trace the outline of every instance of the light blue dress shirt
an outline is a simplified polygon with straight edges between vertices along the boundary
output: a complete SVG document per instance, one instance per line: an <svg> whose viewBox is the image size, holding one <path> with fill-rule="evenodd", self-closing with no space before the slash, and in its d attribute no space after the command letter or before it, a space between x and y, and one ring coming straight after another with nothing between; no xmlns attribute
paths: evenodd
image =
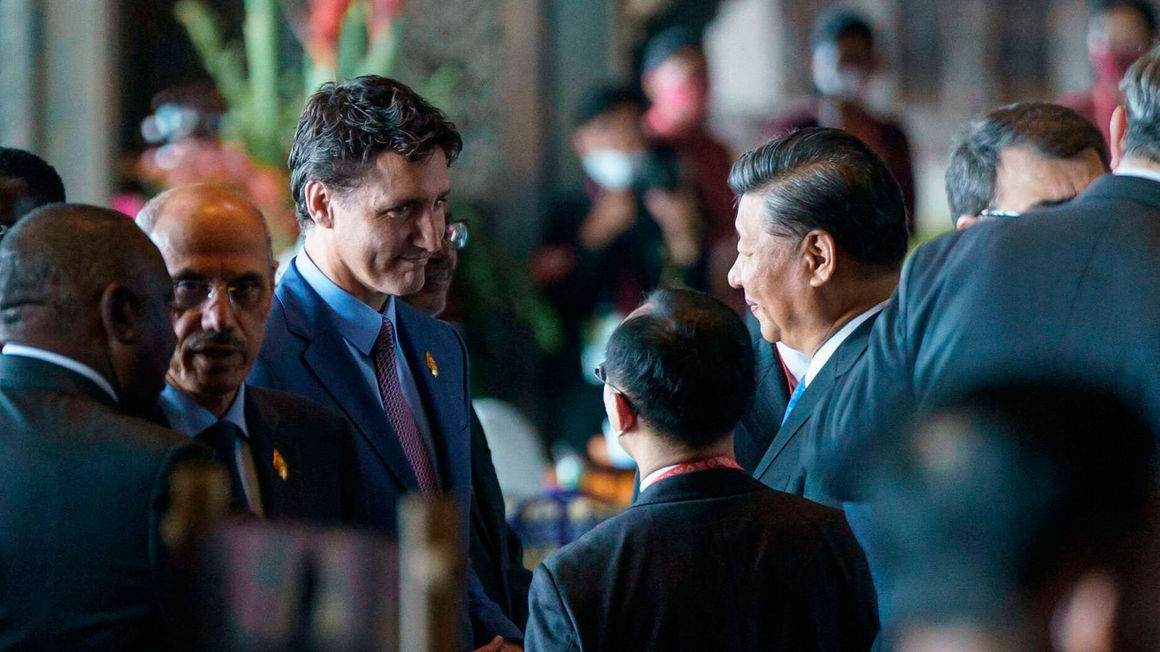
<svg viewBox="0 0 1160 652"><path fill-rule="evenodd" d="M371 388L381 410L383 407L371 351L382 327L382 320L385 316L394 327L396 369L403 393L425 442L438 479L442 477L436 459L434 443L427 414L423 407L418 388L400 345L398 324L396 319L395 298L390 296L381 314L338 286L324 274L304 250L293 261L302 277L319 295L330 310L341 334L366 383Z"/></svg>
<svg viewBox="0 0 1160 652"><path fill-rule="evenodd" d="M238 426L242 434L235 446L235 463L240 471L245 496L252 512L259 515L263 515L259 484L250 445L248 439L249 434L244 415L245 393L245 384L241 386L234 401L220 419L203 407L182 391L167 384L160 394L160 406L169 423L171 429L194 438L199 433L220 421L226 421Z"/></svg>

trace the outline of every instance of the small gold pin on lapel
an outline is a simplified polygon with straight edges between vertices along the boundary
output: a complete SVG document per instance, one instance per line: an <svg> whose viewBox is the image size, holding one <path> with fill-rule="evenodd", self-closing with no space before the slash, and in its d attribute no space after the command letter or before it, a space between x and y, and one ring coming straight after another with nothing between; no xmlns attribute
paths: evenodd
<svg viewBox="0 0 1160 652"><path fill-rule="evenodd" d="M287 464L280 452L276 448L273 452L272 461L272 466L280 478L284 481L288 479L289 472Z"/></svg>
<svg viewBox="0 0 1160 652"><path fill-rule="evenodd" d="M438 366L435 359L428 350L425 355L426 364L429 369L432 376L437 378L439 374Z"/></svg>

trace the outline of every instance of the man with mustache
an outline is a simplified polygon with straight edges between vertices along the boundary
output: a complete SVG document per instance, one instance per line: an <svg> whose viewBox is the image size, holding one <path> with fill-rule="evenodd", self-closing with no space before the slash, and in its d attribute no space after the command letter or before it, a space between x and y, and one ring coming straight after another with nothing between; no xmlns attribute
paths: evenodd
<svg viewBox="0 0 1160 652"><path fill-rule="evenodd" d="M293 517L325 522L356 521L353 436L344 417L325 407L282 392L247 386L244 381L259 353L272 301L274 265L264 216L246 199L233 191L207 184L178 187L155 198L144 207L136 220L161 251L173 281L174 301L173 320L177 341L160 398L161 412L171 428L207 443L230 472L235 509L260 515Z"/></svg>

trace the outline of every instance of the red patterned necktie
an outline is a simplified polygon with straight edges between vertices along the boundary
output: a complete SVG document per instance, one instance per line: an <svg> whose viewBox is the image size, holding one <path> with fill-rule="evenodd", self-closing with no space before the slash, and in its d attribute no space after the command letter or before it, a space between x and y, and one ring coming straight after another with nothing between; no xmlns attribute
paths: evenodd
<svg viewBox="0 0 1160 652"><path fill-rule="evenodd" d="M438 491L438 485L430 456L412 411L403 393L396 365L394 327L390 320L384 317L382 327L372 349L372 355L380 394L386 415L391 423L423 493L434 493Z"/></svg>

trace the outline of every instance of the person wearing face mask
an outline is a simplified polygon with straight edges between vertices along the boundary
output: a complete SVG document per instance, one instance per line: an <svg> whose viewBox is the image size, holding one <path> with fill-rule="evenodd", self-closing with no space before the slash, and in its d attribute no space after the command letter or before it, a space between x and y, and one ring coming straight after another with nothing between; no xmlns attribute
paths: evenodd
<svg viewBox="0 0 1160 652"><path fill-rule="evenodd" d="M1122 101L1118 86L1126 71L1153 43L1157 35L1157 17L1151 3L1141 0L1102 0L1096 4L1088 25L1087 44L1088 54L1096 79L1090 88L1061 98L1060 103L1076 111L1099 127L1108 141L1110 120L1115 107Z"/></svg>
<svg viewBox="0 0 1160 652"><path fill-rule="evenodd" d="M710 85L706 59L699 32L690 27L678 26L666 30L649 40L643 54L641 68L641 87L651 103L645 115L645 130L653 142L673 150L696 193L703 212L706 241L709 251L709 285L711 293L742 311L744 307L743 297L727 285L725 278L734 256L736 237L733 227L733 197L726 181L732 164L732 155L708 130L706 124Z"/></svg>
<svg viewBox="0 0 1160 652"><path fill-rule="evenodd" d="M849 132L868 145L884 162L901 187L908 215L908 230L914 234L915 187L909 141L901 125L873 114L863 101L865 93L879 64L879 58L875 48L875 34L866 19L849 9L838 8L822 14L815 24L812 39L812 76L817 95L802 108L772 120L766 127L767 137L777 138L799 129L811 127L835 127Z"/></svg>
<svg viewBox="0 0 1160 652"><path fill-rule="evenodd" d="M611 84L591 91L580 105L571 140L584 172L584 192L558 203L548 216L546 238L533 256L533 275L558 313L565 332L564 346L543 365L547 431L578 450L584 450L588 438L599 431L603 416L592 397L600 388L584 380L585 355L599 355L610 328L635 307L641 295L657 287L674 284L702 288L705 284L705 251L700 204L692 187L681 178L674 154L669 150L651 145L642 127L646 101L639 92Z"/></svg>

